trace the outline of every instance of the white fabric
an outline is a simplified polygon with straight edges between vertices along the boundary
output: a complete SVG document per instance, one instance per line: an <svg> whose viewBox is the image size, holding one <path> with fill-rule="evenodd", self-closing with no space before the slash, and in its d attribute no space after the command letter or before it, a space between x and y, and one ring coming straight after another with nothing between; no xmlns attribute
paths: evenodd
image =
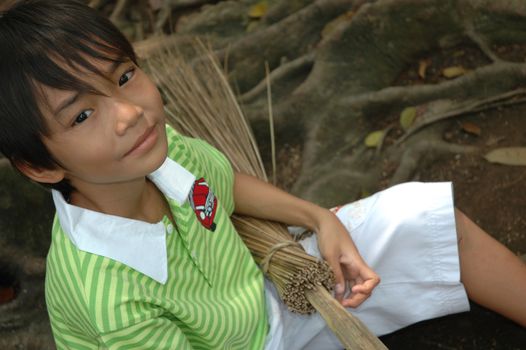
<svg viewBox="0 0 526 350"><path fill-rule="evenodd" d="M167 268L166 229L162 221L153 224L142 221L101 213L69 204L64 199L60 192L52 189L52 194L60 224L65 233L77 248L84 251L106 257L120 262L148 276L162 284L166 283L168 275ZM155 171L148 176L164 194L181 205L185 202L192 185L195 180L195 176L170 158L166 158L165 162Z"/></svg>
<svg viewBox="0 0 526 350"><path fill-rule="evenodd" d="M284 324L282 314L283 305L280 303L278 294L273 284L265 278L265 290L266 304L269 326L269 331L266 338L265 349L270 350L289 350L284 347L284 334L283 336Z"/></svg>
<svg viewBox="0 0 526 350"><path fill-rule="evenodd" d="M469 310L469 302L464 288L460 281L460 272L451 183L418 183L414 182L395 186L362 200L342 206L336 214L348 230L363 258L380 276L381 282L366 301L358 308L349 310L362 321L376 335L386 334L423 320ZM342 349L342 346L318 314L308 316L290 313L280 301L280 311L270 315L270 322L277 318L282 325L283 340L280 346L287 350L304 349ZM319 257L316 236L314 235L300 242L309 254ZM276 292L267 287L267 294L271 295ZM267 346L268 350L279 349Z"/></svg>

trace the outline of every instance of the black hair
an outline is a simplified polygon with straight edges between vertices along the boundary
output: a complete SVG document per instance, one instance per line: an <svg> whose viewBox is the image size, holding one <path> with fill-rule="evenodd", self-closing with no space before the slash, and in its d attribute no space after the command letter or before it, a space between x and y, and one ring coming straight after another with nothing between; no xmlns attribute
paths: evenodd
<svg viewBox="0 0 526 350"><path fill-rule="evenodd" d="M97 93L96 89L72 74L80 67L106 78L105 73L97 69L87 58L121 63L130 60L137 64L136 56L132 46L123 34L107 19L81 1L71 0L18 0L8 9L0 12L0 152L15 165L22 163L45 169L54 169L59 164L53 157L42 141L42 136L49 136L49 130L45 122L41 107L41 90L37 87L42 85L61 90ZM73 188L66 179L49 186L60 191L68 197Z"/></svg>

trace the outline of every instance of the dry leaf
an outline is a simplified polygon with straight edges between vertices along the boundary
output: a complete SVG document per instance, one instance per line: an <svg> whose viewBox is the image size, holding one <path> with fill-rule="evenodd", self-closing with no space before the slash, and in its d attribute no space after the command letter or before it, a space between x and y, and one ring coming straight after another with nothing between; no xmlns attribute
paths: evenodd
<svg viewBox="0 0 526 350"><path fill-rule="evenodd" d="M442 73L445 77L450 79L453 78L466 74L467 72L465 68L461 66L453 66L451 67L450 67L443 69Z"/></svg>
<svg viewBox="0 0 526 350"><path fill-rule="evenodd" d="M261 1L250 7L248 14L250 18L257 19L261 18L262 17L267 13L268 7L268 2L266 0L262 1Z"/></svg>
<svg viewBox="0 0 526 350"><path fill-rule="evenodd" d="M465 122L463 123L462 124L462 128L465 132L478 136L482 135L481 134L481 128L477 125L473 123L469 122Z"/></svg>
<svg viewBox="0 0 526 350"><path fill-rule="evenodd" d="M401 112L400 117L400 124L404 130L407 130L412 126L417 114L417 111L415 107L407 107Z"/></svg>
<svg viewBox="0 0 526 350"><path fill-rule="evenodd" d="M367 147L378 147L381 143L385 134L385 130L380 130L372 132L366 137L364 142Z"/></svg>
<svg viewBox="0 0 526 350"><path fill-rule="evenodd" d="M496 149L486 154L484 157L486 160L492 163L496 163L508 165L526 166L526 147L510 147L508 148L502 148Z"/></svg>
<svg viewBox="0 0 526 350"><path fill-rule="evenodd" d="M421 79L425 79L427 69L431 63L431 60L429 59L422 59L424 60L420 60L419 63L418 74Z"/></svg>

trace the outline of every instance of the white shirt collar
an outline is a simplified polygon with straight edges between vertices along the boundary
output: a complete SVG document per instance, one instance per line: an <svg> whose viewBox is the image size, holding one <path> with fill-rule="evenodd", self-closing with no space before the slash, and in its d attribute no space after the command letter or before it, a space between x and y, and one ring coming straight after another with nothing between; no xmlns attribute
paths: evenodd
<svg viewBox="0 0 526 350"><path fill-rule="evenodd" d="M76 247L81 250L106 257L120 262L152 278L160 283L164 284L168 278L167 267L166 232L163 222L153 224L142 221L106 214L68 204L60 192L52 189L52 194L60 224L63 230ZM160 168L148 175L149 179L154 182L161 192L181 205L186 201L189 192L195 180L195 176L176 162L167 157Z"/></svg>

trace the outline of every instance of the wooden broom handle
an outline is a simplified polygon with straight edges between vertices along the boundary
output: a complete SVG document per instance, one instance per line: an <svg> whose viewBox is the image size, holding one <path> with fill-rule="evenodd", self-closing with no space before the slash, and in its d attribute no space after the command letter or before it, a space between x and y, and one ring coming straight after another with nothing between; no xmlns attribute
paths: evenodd
<svg viewBox="0 0 526 350"><path fill-rule="evenodd" d="M307 298L324 319L328 325L346 349L388 349L374 334L372 334L369 330L361 321L349 312L322 286L316 286L314 289L305 291Z"/></svg>

